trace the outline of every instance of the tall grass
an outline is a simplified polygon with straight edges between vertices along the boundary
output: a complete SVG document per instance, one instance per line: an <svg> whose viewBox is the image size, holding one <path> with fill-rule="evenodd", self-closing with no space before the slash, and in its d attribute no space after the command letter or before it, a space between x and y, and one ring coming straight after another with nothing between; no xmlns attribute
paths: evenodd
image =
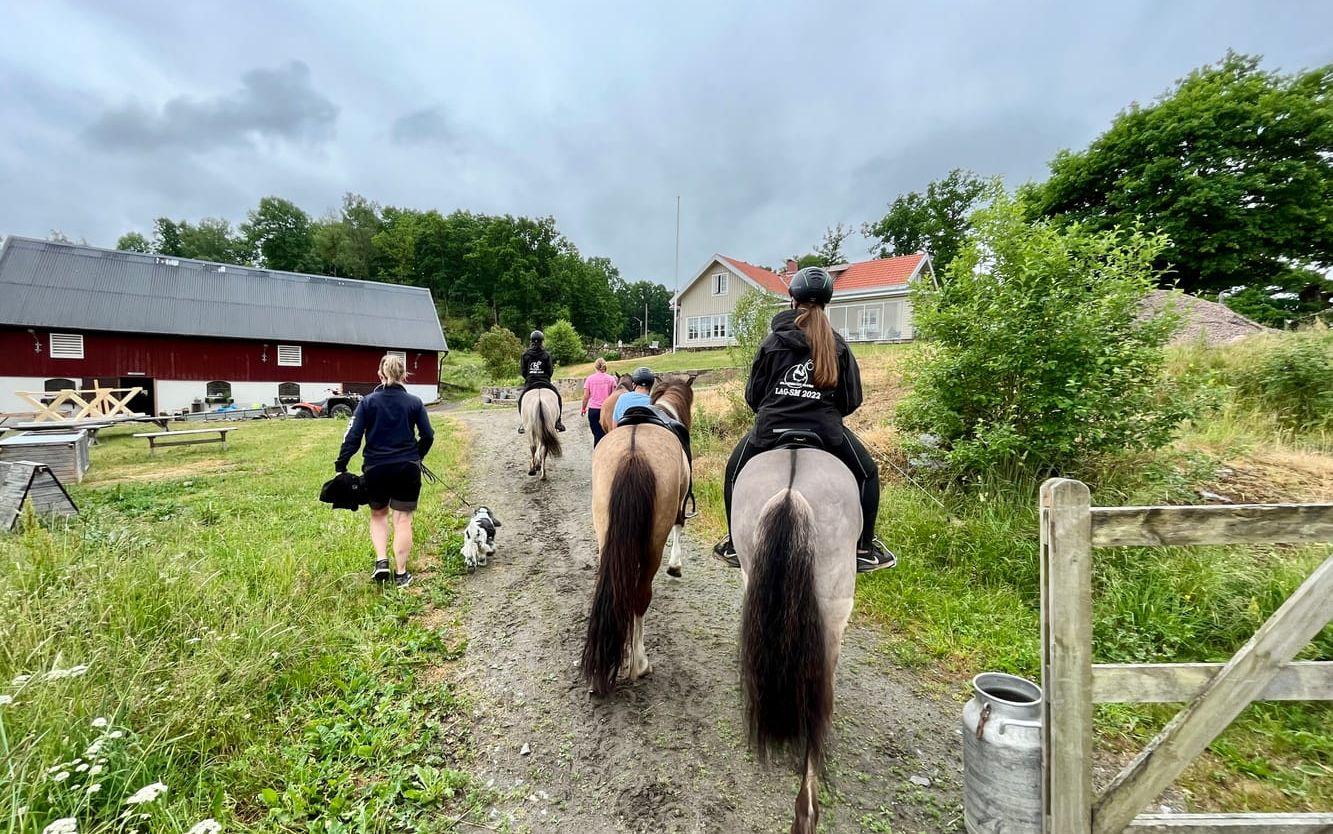
<svg viewBox="0 0 1333 834"><path fill-rule="evenodd" d="M237 828L347 824L349 829L387 830L412 818L403 790L417 780L410 766L453 754L446 745L429 745L439 723L414 714L413 705L426 697L445 705L456 699L446 686L427 692L414 681L413 668L448 655L442 636L410 618L425 606L422 595L384 592L370 586L365 514L334 512L315 501L346 423L320 420L250 423L233 433L226 453L214 446L190 448L152 457L123 431L103 433L88 481L73 490L82 514L70 523L28 524L18 536L0 537L0 691L8 702L0 707L0 817L14 831L38 831L55 818L78 817L81 831L120 829L129 797L146 785L164 783L166 794L131 808L156 830L183 830L208 817ZM429 566L441 551L453 551L456 522L446 510L438 488L427 488L418 518L418 566ZM458 438L450 423L441 422L431 465L455 484L463 472ZM422 591L444 600L448 590L447 569L426 573Z"/></svg>

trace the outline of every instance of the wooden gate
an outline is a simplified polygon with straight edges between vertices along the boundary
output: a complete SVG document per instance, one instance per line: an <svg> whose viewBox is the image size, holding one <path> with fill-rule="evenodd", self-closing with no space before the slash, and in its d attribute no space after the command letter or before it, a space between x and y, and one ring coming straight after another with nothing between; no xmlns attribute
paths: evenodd
<svg viewBox="0 0 1333 834"><path fill-rule="evenodd" d="M1096 547L1333 542L1333 505L1256 505L1149 507L1091 507L1088 486L1076 480L1051 479L1041 488L1042 625L1046 831L1050 834L1118 834L1126 832L1285 834L1333 834L1333 813L1285 814L1141 814L1253 700L1333 700L1333 662L1295 662L1291 661L1333 618L1333 554L1328 557L1227 663L1147 664L1093 664L1092 659L1092 550ZM1094 703L1174 703L1187 704L1098 796L1092 786Z"/></svg>

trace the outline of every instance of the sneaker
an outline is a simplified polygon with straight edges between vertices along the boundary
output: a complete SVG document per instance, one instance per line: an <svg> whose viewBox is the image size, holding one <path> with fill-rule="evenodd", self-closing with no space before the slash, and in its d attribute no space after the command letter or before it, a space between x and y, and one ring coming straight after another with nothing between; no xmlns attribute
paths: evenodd
<svg viewBox="0 0 1333 834"><path fill-rule="evenodd" d="M386 581L390 578L391 574L389 566L389 562L386 558L375 561L371 579L377 582L382 582Z"/></svg>
<svg viewBox="0 0 1333 834"><path fill-rule="evenodd" d="M858 573L866 573L896 566L896 556L890 551L877 538L872 541L871 547L867 550L858 550L856 560Z"/></svg>
<svg viewBox="0 0 1333 834"><path fill-rule="evenodd" d="M724 563L732 567L739 568L740 564L739 559L731 539L730 534L714 546L713 551L715 557Z"/></svg>
<svg viewBox="0 0 1333 834"><path fill-rule="evenodd" d="M405 572L400 574L395 574L393 580L395 585L400 588L405 588L409 586L414 576L409 572Z"/></svg>

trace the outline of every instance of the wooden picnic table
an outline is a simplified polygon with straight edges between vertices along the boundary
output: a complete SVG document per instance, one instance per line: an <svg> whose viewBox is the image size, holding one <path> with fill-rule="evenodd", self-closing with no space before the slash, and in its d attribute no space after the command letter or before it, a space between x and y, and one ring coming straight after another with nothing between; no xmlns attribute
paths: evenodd
<svg viewBox="0 0 1333 834"><path fill-rule="evenodd" d="M173 431L137 433L133 436L137 438L147 438L151 455L158 446L170 446L193 445L220 442L225 451L228 432L234 431L236 427L217 427L213 428ZM170 442L162 439L171 438ZM197 437L202 434L206 437ZM188 437L190 439L179 439Z"/></svg>
<svg viewBox="0 0 1333 834"><path fill-rule="evenodd" d="M123 415L139 416L130 410L127 403L145 390L141 387L111 388L98 386L90 389L64 389L53 392L38 392L16 391L17 395L33 405L37 421L52 422L68 421L69 417L62 411L62 406L69 406L74 420L89 418L102 418Z"/></svg>

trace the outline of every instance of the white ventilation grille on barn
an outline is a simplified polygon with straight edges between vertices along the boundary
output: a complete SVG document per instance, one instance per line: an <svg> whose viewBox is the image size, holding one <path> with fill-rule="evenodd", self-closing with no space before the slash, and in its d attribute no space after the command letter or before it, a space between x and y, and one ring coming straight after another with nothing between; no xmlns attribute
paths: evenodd
<svg viewBox="0 0 1333 834"><path fill-rule="evenodd" d="M401 359L405 364L406 362L407 355L405 351L395 351L391 350L387 351L387 355L395 356Z"/></svg>
<svg viewBox="0 0 1333 834"><path fill-rule="evenodd" d="M83 336L78 334L66 334L50 333L50 357L58 359L84 359L84 347Z"/></svg>
<svg viewBox="0 0 1333 834"><path fill-rule="evenodd" d="M277 345L277 364L280 366L302 366L302 347L298 345Z"/></svg>

